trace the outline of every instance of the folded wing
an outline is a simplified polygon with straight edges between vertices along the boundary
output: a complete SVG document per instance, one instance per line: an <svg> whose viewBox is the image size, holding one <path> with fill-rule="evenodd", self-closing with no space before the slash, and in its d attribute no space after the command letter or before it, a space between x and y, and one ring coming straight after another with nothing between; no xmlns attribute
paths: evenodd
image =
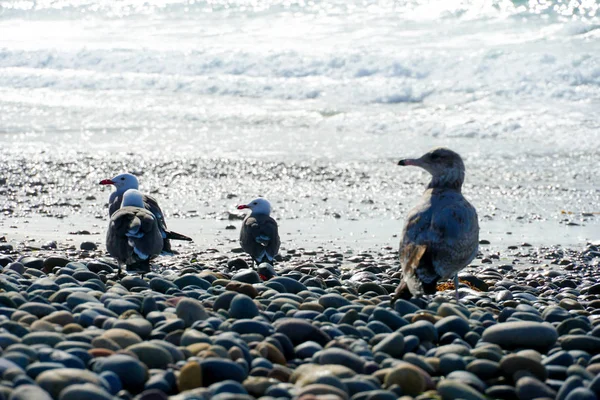
<svg viewBox="0 0 600 400"><path fill-rule="evenodd" d="M273 258L279 253L280 241L277 224L275 220L269 216L263 215L250 216L245 219L240 233L240 242L242 249L248 253L257 263L266 262L272 262Z"/></svg>

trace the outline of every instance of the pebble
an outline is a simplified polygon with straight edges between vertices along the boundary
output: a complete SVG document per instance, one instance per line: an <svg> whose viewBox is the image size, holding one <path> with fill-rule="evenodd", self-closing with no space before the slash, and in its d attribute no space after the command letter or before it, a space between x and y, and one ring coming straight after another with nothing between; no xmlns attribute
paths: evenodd
<svg viewBox="0 0 600 400"><path fill-rule="evenodd" d="M113 325L113 329L121 329L129 331L134 333L142 339L148 338L152 332L153 326L149 321L143 318L136 317L134 318L123 319L116 321Z"/></svg>
<svg viewBox="0 0 600 400"><path fill-rule="evenodd" d="M202 386L202 369L197 361L189 361L181 368L180 373L178 377L177 384L178 388L181 392L194 389Z"/></svg>
<svg viewBox="0 0 600 400"><path fill-rule="evenodd" d="M485 400L485 397L476 390L472 388L468 385L455 380L446 379L439 383L437 387L437 391L441 396L443 400L452 400L456 399L471 400Z"/></svg>
<svg viewBox="0 0 600 400"><path fill-rule="evenodd" d="M60 392L59 400L79 400L83 399L88 400L112 400L113 396L109 392L102 388L95 385L88 383L83 384L74 384L69 386Z"/></svg>
<svg viewBox="0 0 600 400"><path fill-rule="evenodd" d="M99 336L100 339L104 339L112 341L116 344L121 348L126 348L132 345L137 344L143 342L140 336L130 330L118 328L113 328L108 330L107 330Z"/></svg>
<svg viewBox="0 0 600 400"><path fill-rule="evenodd" d="M503 357L499 364L499 367L507 378L512 378L516 373L523 370L529 372L542 381L547 380L547 373L545 368L541 363L541 362L530 358L515 354L510 354L504 357Z"/></svg>
<svg viewBox="0 0 600 400"><path fill-rule="evenodd" d="M108 383L98 375L90 371L77 369L65 368L46 370L38 375L35 380L37 385L48 392L54 399L59 398L60 393L66 388L72 385L80 383L88 383L100 387L108 388Z"/></svg>
<svg viewBox="0 0 600 400"><path fill-rule="evenodd" d="M230 360L217 358L208 358L200 361L200 366L202 370L202 381L204 386L209 385L226 380L232 380L238 382L243 382L247 375L247 372L238 364Z"/></svg>
<svg viewBox="0 0 600 400"><path fill-rule="evenodd" d="M256 284L261 283L260 277L256 271L252 269L244 269L239 271L234 275L232 276L231 281L237 281L250 284ZM244 261L244 265L246 265ZM244 260L239 260L242 261Z"/></svg>
<svg viewBox="0 0 600 400"><path fill-rule="evenodd" d="M276 321L274 325L277 332L281 333L289 338L294 345L302 343L306 341L313 341L323 346L325 346L331 339L331 337L320 329L307 321L295 318L288 318Z"/></svg>
<svg viewBox="0 0 600 400"><path fill-rule="evenodd" d="M93 251L97 250L97 246L94 242L86 241L85 241L80 244L80 249L83 250L89 251Z"/></svg>
<svg viewBox="0 0 600 400"><path fill-rule="evenodd" d="M94 371L99 373L110 372L114 373L119 377L124 388L134 393L136 393L143 389L144 385L148 378L148 370L146 366L137 359L129 355L123 354L114 354L97 360L94 366Z"/></svg>
<svg viewBox="0 0 600 400"><path fill-rule="evenodd" d="M329 385L325 384L317 384L313 384L307 385L301 388L297 393L298 398L302 399L303 398L308 399L310 395L317 396L326 395L335 396L332 398L336 398L344 400L348 400L348 395L341 389L334 386Z"/></svg>
<svg viewBox="0 0 600 400"><path fill-rule="evenodd" d="M538 350L545 351L555 344L558 338L558 334L555 328L549 324L527 321L520 321L516 322L506 322L497 324L485 329L482 336L482 340L486 342L497 344L506 349L525 348L540 349Z"/></svg>
<svg viewBox="0 0 600 400"><path fill-rule="evenodd" d="M177 303L176 310L176 315L183 320L186 327L190 326L194 323L199 320L205 320L208 318L208 314L202 304L198 300L189 298L183 298Z"/></svg>
<svg viewBox="0 0 600 400"><path fill-rule="evenodd" d="M10 395L9 400L52 400L52 396L48 392L36 385L30 384L24 384L20 385L13 390Z"/></svg>
<svg viewBox="0 0 600 400"><path fill-rule="evenodd" d="M586 335L568 335L562 336L560 341L561 347L565 350L580 350L585 351L591 354L596 354L600 353L600 338Z"/></svg>
<svg viewBox="0 0 600 400"><path fill-rule="evenodd" d="M359 356L350 351L338 348L329 348L316 353L313 357L313 360L320 365L325 365L334 364L343 365L353 370L358 373L363 373L365 369L365 360Z"/></svg>
<svg viewBox="0 0 600 400"><path fill-rule="evenodd" d="M242 293L235 295L231 301L229 308L229 315L231 318L240 319L253 318L259 315L258 307L250 297Z"/></svg>
<svg viewBox="0 0 600 400"><path fill-rule="evenodd" d="M141 362L145 364L148 369L165 369L174 362L174 360L170 352L158 345L151 343L144 342L144 343L135 344L128 347L125 350L134 354Z"/></svg>
<svg viewBox="0 0 600 400"><path fill-rule="evenodd" d="M528 376L524 376L516 381L516 390L519 400L531 400L539 398L550 398L554 399L556 397L557 393L541 381L533 377Z"/></svg>
<svg viewBox="0 0 600 400"><path fill-rule="evenodd" d="M398 366L389 371L385 376L384 385L388 388L395 384L401 387L403 392L411 396L415 396L420 394L425 391L426 383L423 373L416 367L407 363Z"/></svg>
<svg viewBox="0 0 600 400"><path fill-rule="evenodd" d="M404 353L404 335L399 332L393 332L393 333L386 335L386 337L373 347L373 353L382 352L387 354L395 358L401 358Z"/></svg>

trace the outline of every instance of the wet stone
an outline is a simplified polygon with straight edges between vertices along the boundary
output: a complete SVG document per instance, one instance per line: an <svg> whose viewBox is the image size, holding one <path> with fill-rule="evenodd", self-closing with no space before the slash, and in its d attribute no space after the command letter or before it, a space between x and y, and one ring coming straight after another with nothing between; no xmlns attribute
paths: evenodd
<svg viewBox="0 0 600 400"><path fill-rule="evenodd" d="M89 251L93 251L97 250L97 246L94 242L86 241L85 241L80 244L80 249L83 250Z"/></svg>
<svg viewBox="0 0 600 400"><path fill-rule="evenodd" d="M250 297L243 294L237 294L232 300L229 309L229 315L233 318L239 319L250 318L256 317L259 313L258 308L254 302Z"/></svg>
<svg viewBox="0 0 600 400"><path fill-rule="evenodd" d="M521 322L507 322L494 325L488 328L483 332L482 339L484 341L500 345L501 347L509 349L514 348L528 348L546 350L556 343L558 336L556 329L552 325L536 322L525 321Z"/></svg>
<svg viewBox="0 0 600 400"><path fill-rule="evenodd" d="M565 350L582 350L587 352L591 354L598 354L600 351L600 338L595 337L587 335L565 335L560 338L561 347Z"/></svg>
<svg viewBox="0 0 600 400"><path fill-rule="evenodd" d="M541 381L535 378L528 376L526 376L519 379L516 384L516 390L519 400L531 400L539 398L550 398L554 399L557 393Z"/></svg>
<svg viewBox="0 0 600 400"><path fill-rule="evenodd" d="M444 400L449 399L481 400L485 399L484 395L479 392L468 385L464 383L454 380L446 379L448 380L444 380L438 384L437 390Z"/></svg>

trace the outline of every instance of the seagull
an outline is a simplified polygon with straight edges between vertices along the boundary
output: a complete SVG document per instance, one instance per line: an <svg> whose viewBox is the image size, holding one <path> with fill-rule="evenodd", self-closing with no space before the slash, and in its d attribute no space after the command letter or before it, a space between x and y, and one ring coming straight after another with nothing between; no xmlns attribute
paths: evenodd
<svg viewBox="0 0 600 400"><path fill-rule="evenodd" d="M98 184L105 185L112 185L117 189L109 195L109 216L112 216L121 206L123 194L130 189L138 190L139 186L139 182L136 176L128 173L124 173L116 176L114 178L101 180ZM171 248L170 239L175 240L192 241L192 239L184 235L168 230L163 213L156 200L152 197L148 195L142 195L143 199L144 207L152 213L157 220L159 229L163 238L163 247L162 251L166 253L173 253Z"/></svg>
<svg viewBox="0 0 600 400"><path fill-rule="evenodd" d="M464 164L459 154L446 148L436 148L416 159L406 159L399 161L397 165L421 167L431 174L432 178L420 201L409 213L405 222L399 249L402 272L402 281L398 287L392 300L392 304L399 298L409 299L412 295L435 294L438 280L444 280L454 277L455 293L458 301L458 272L467 266L476 256L478 249L479 226L476 210L462 195L461 190L465 174Z"/></svg>
<svg viewBox="0 0 600 400"><path fill-rule="evenodd" d="M125 264L128 271L137 270L144 273L150 271L150 260L160 254L163 247L163 238L158 226L156 217L145 208L143 194L136 189L129 189L123 194L121 207L111 216L106 238L106 246L110 255L117 259L119 266L117 277L121 277L121 265Z"/></svg>
<svg viewBox="0 0 600 400"><path fill-rule="evenodd" d="M270 216L271 210L271 205L265 198L258 198L245 205L241 205L237 206L237 210L250 209L251 213L247 215L243 222L240 234L240 244L243 250L250 255L253 261L258 265L264 262L271 264L274 258L278 253L280 245L280 241L277 222Z"/></svg>

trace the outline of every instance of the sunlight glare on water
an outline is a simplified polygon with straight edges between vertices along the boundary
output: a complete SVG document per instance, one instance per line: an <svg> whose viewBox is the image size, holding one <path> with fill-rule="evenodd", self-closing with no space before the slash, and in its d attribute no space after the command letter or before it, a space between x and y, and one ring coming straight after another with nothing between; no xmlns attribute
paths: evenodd
<svg viewBox="0 0 600 400"><path fill-rule="evenodd" d="M14 1L0 1L0 136L15 146L28 147L32 136L49 146L62 140L65 130L109 149L115 137L136 144L136 149L173 148L173 136L187 145L178 150L229 156L247 154L239 142L259 144L252 157L377 159L394 155L406 142L422 148L431 143L452 143L473 154L491 151L509 155L520 152L588 151L599 138L600 69L599 7L596 1L371 0L300 1L280 0L224 1L141 1L70 0ZM572 141L572 131L581 137Z"/></svg>

